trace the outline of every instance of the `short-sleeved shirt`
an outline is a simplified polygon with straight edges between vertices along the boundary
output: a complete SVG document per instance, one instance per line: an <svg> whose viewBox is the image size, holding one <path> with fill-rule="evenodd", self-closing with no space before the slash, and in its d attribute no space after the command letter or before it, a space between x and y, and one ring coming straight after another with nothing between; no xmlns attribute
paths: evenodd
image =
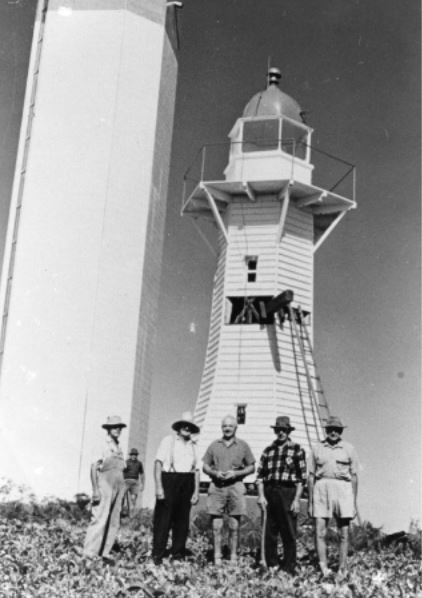
<svg viewBox="0 0 422 598"><path fill-rule="evenodd" d="M257 479L265 482L276 481L295 483L304 482L306 475L306 459L304 451L299 444L293 443L290 439L286 442L282 443L276 439L270 446L265 448L262 454L258 468L257 475Z"/></svg>
<svg viewBox="0 0 422 598"><path fill-rule="evenodd" d="M324 478L345 480L350 481L353 474L357 474L359 467L359 461L354 447L348 442L341 440L332 446L327 440L325 440L313 446L309 461L309 473L315 475L316 480Z"/></svg>
<svg viewBox="0 0 422 598"><path fill-rule="evenodd" d="M182 473L191 472L198 468L198 462L195 442L191 440L185 441L179 436L170 435L163 438L160 444L155 458L162 463L162 470L165 472L173 472Z"/></svg>
<svg viewBox="0 0 422 598"><path fill-rule="evenodd" d="M206 452L203 458L204 464L223 472L242 469L255 463L255 459L249 446L244 440L235 437L228 446L222 438L211 443Z"/></svg>
<svg viewBox="0 0 422 598"><path fill-rule="evenodd" d="M139 460L128 459L126 462L126 466L124 470L124 479L133 479L137 480L144 472L143 465Z"/></svg>

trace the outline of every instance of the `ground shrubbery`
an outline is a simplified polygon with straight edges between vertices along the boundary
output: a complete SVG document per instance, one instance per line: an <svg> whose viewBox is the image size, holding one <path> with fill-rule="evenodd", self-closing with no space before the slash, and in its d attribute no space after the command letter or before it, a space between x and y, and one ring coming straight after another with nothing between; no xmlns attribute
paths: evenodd
<svg viewBox="0 0 422 598"><path fill-rule="evenodd" d="M322 580L316 568L311 524L305 519L301 521L298 545L299 573L294 579L282 573L268 573L257 568L260 526L258 521L247 520L243 523L239 564L235 566L227 562L217 570L209 560L211 552L208 518L204 512L197 513L193 522L189 548L193 555L184 563L168 563L160 567L153 566L149 558L151 543L151 512L145 509L130 521L123 521L120 537L120 550L116 555L116 566L105 566L99 558L89 562L83 558L81 549L90 514L81 499L80 504L54 500L37 503L32 496L8 498L7 485L0 488L4 500L0 505L0 598L30 598L39 596L45 598L112 598L165 596L183 598L273 598L282 596L288 598L379 598L392 597L409 598L422 597L420 581L421 533L414 525L411 533L392 536L386 536L368 523L352 528L350 570L348 578L340 582L334 579ZM329 545L330 552L336 560L336 533L333 528Z"/></svg>

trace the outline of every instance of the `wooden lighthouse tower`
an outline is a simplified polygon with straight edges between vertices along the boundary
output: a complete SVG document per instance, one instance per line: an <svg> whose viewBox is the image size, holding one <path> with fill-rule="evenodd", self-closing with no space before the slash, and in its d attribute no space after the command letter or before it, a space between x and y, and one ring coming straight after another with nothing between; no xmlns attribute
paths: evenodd
<svg viewBox="0 0 422 598"><path fill-rule="evenodd" d="M222 180L207 179L206 159L202 160L201 176L192 192L186 194L182 212L198 219L213 219L219 230L219 248L213 293L209 337L203 374L196 406L196 417L201 429L199 444L202 451L219 435L221 418L228 413L233 413L239 422L239 435L248 440L257 459L269 441L271 425L277 415L289 415L295 430L295 439L307 447L321 436L323 420L328 416L328 408L316 370L312 349L313 277L314 253L349 209L354 208L354 167L343 162L345 173L338 182L340 187L349 176L351 183L350 195L335 193L335 185L325 188L313 183L316 176L311 158L311 128L305 123L298 103L279 89L280 71L270 68L267 88L252 98L230 133L229 159Z"/></svg>

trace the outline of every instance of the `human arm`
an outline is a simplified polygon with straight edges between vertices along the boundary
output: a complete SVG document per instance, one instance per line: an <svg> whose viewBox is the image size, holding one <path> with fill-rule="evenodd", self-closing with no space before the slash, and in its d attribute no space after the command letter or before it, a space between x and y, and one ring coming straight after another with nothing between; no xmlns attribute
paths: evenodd
<svg viewBox="0 0 422 598"><path fill-rule="evenodd" d="M307 471L306 466L306 458L305 451L297 445L295 457L294 456L295 461L296 477L297 481L296 488L296 492L294 498L290 507L290 511L291 511L296 515L298 515L300 511L300 499L302 495L303 491L304 483L306 479L306 475Z"/></svg>
<svg viewBox="0 0 422 598"><path fill-rule="evenodd" d="M215 467L204 462L203 467L203 472L207 475L211 477L211 479L215 479L219 480L226 479L225 477L225 473L215 468Z"/></svg>
<svg viewBox="0 0 422 598"><path fill-rule="evenodd" d="M236 479L238 478L241 480L255 471L255 465L253 462L252 464L246 465L242 468L240 469L230 470L224 473L223 478L226 480Z"/></svg>
<svg viewBox="0 0 422 598"><path fill-rule="evenodd" d="M355 518L358 512L357 504L358 486L358 477L356 473L351 474L351 480L353 496L354 504L354 516ZM358 520L359 522L359 517Z"/></svg>
<svg viewBox="0 0 422 598"><path fill-rule="evenodd" d="M308 515L313 518L313 493L314 489L315 477L314 473L310 472L308 476Z"/></svg>
<svg viewBox="0 0 422 598"><path fill-rule="evenodd" d="M162 482L162 463L160 460L156 460L154 464L154 474L155 488L156 500L163 500L165 497Z"/></svg>
<svg viewBox="0 0 422 598"><path fill-rule="evenodd" d="M196 469L194 473L194 491L191 498L191 504L194 505L198 503L199 499L199 489L200 477L200 473L199 469Z"/></svg>
<svg viewBox="0 0 422 598"><path fill-rule="evenodd" d="M212 447L214 447L212 443L208 448L203 458L203 472L207 475L213 480L221 480L225 479L225 473L218 469L214 456Z"/></svg>
<svg viewBox="0 0 422 598"><path fill-rule="evenodd" d="M101 461L96 461L91 466L90 475L92 487L92 505L95 506L99 504L101 500L101 494L99 489L98 476L98 471Z"/></svg>

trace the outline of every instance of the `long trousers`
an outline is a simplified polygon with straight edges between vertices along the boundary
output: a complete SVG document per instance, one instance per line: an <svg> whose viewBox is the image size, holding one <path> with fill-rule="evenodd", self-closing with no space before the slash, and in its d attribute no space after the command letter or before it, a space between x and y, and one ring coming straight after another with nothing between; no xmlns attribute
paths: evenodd
<svg viewBox="0 0 422 598"><path fill-rule="evenodd" d="M98 474L98 481L101 498L100 503L92 509L92 520L87 530L84 546L84 554L91 557L96 556L108 556L116 538L120 525L120 514L122 501L126 487L125 486L122 471L119 469L112 469Z"/></svg>
<svg viewBox="0 0 422 598"><path fill-rule="evenodd" d="M265 541L266 561L268 566L274 566L278 565L278 556L277 552L278 534L280 534L282 539L284 555L283 562L284 567L288 570L293 570L296 563L296 525L297 517L290 510L296 491L295 487L290 487L275 485L267 485L264 490L267 501L267 523L265 533Z"/></svg>
<svg viewBox="0 0 422 598"><path fill-rule="evenodd" d="M189 519L191 504L191 499L194 489L194 473L162 472L162 481L164 493L164 499L156 501L154 512L153 527L153 546L152 555L155 560L161 560L165 552L170 531L172 531L172 537L171 556L182 559L185 555L186 542L189 529Z"/></svg>

